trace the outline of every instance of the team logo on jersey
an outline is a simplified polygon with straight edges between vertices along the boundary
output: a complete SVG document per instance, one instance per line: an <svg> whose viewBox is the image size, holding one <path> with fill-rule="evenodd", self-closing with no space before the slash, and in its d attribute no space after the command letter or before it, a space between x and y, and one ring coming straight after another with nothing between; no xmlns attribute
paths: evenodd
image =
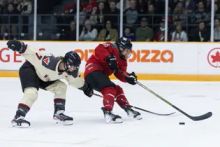
<svg viewBox="0 0 220 147"><path fill-rule="evenodd" d="M211 49L208 54L207 59L208 59L208 63L213 67L218 68L220 68L220 48L213 48L215 49Z"/></svg>
<svg viewBox="0 0 220 147"><path fill-rule="evenodd" d="M45 57L44 56L43 61L47 66L49 64L50 60L50 58L49 57Z"/></svg>

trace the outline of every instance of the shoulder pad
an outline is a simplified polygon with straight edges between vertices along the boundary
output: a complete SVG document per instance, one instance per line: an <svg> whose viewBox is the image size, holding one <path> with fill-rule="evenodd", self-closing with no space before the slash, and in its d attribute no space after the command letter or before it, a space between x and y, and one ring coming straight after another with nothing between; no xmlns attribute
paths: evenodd
<svg viewBox="0 0 220 147"><path fill-rule="evenodd" d="M58 63L61 59L60 57L48 56L44 56L42 60L42 65L47 68L55 71Z"/></svg>
<svg viewBox="0 0 220 147"><path fill-rule="evenodd" d="M112 43L109 42L101 44L106 48L107 48L112 46Z"/></svg>

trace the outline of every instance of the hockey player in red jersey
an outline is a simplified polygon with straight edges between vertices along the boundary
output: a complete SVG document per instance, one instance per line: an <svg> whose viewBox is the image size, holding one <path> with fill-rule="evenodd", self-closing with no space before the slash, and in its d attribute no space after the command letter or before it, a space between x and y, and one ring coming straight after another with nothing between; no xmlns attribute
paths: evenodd
<svg viewBox="0 0 220 147"><path fill-rule="evenodd" d="M38 97L38 92L39 88L49 91L54 93L54 113L53 118L59 122L63 123L64 125L68 125L73 124L73 118L64 114L65 108L65 102L67 85L59 79L65 79L68 83L70 85L77 88L83 90L84 94L91 97L93 93L93 89L86 83L85 83L83 78L80 77L78 72L80 64L81 64L81 60L79 56L76 52L71 51L66 53L64 57L56 57L50 54L46 54L41 51L37 52L35 48L35 51L32 46L27 45L22 42L15 40L10 40L7 42L8 48L9 48L20 53L26 60L19 70L19 75L23 92L23 96L18 105L18 109L17 110L14 118L12 121L12 126L25 127L30 127L30 122L25 119L26 114L30 109L32 105Z"/></svg>
<svg viewBox="0 0 220 147"><path fill-rule="evenodd" d="M114 74L120 81L128 83L135 86L137 79L137 77L134 72L130 73L127 73L127 59L130 57L132 49L132 44L129 39L125 37L121 37L114 43L109 43L99 44L95 49L94 53L88 60L86 64L84 76L86 81L93 89L98 91L102 93L103 99L103 103L104 107L102 107L105 119L107 123L122 123L122 118L118 115L113 114L112 111L115 100L123 110L124 109L127 114L135 119L141 119L141 114L134 110L129 107L129 103L124 93L122 88L114 83L110 80L109 76L114 73Z"/></svg>

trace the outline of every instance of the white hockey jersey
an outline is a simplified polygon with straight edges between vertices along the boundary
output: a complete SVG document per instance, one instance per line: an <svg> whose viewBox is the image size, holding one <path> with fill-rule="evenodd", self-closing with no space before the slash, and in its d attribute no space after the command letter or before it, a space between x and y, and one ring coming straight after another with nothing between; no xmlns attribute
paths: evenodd
<svg viewBox="0 0 220 147"><path fill-rule="evenodd" d="M61 58L59 57L54 57L56 56L46 54L44 51L38 51L28 46L24 53L20 54L35 67L36 72L38 76L41 80L46 82L49 81L54 81L60 79L64 79L72 86L77 88L81 88L84 84L84 79L79 76L79 74L75 79L73 76L69 75L65 72L60 73L58 70L59 63L61 62Z"/></svg>

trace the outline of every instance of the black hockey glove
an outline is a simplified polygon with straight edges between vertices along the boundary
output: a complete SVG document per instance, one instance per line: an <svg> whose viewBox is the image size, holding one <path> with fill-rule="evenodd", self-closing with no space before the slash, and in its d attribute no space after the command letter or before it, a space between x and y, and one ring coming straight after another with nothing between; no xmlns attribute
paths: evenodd
<svg viewBox="0 0 220 147"><path fill-rule="evenodd" d="M111 70L115 71L113 72L118 72L118 68L117 64L116 59L113 55L111 55L106 58L106 62L107 62Z"/></svg>
<svg viewBox="0 0 220 147"><path fill-rule="evenodd" d="M9 40L7 43L8 48L14 50L12 51L16 51L20 53L24 53L27 47L27 46L28 45L24 44L25 43L17 40Z"/></svg>
<svg viewBox="0 0 220 147"><path fill-rule="evenodd" d="M93 89L89 84L85 82L83 87L79 88L79 89L83 91L86 96L91 97L93 94Z"/></svg>
<svg viewBox="0 0 220 147"><path fill-rule="evenodd" d="M125 78L128 83L132 85L135 85L137 82L137 77L135 73L133 72L129 74L125 77Z"/></svg>

